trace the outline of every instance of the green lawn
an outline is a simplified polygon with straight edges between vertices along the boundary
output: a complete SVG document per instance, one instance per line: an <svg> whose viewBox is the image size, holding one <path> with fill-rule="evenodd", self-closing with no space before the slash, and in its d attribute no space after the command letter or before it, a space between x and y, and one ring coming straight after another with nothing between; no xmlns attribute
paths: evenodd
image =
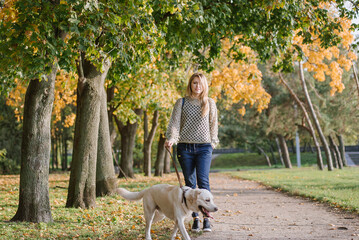
<svg viewBox="0 0 359 240"><path fill-rule="evenodd" d="M283 168L276 152L275 156L277 161L277 165L271 158L272 167L268 167L267 163L263 155L259 155L258 153L234 153L232 154L222 154L215 158L212 163L211 169L231 169L235 170L242 169L260 169L279 168ZM311 166L316 165L316 154L312 153L304 152L306 153L301 153L301 165L305 167L306 166ZM297 166L296 154L291 153L290 155L291 161L293 166ZM324 152L322 155L324 163L326 162Z"/></svg>
<svg viewBox="0 0 359 240"><path fill-rule="evenodd" d="M54 222L49 224L23 223L7 222L16 214L19 192L19 175L0 175L0 239L144 239L144 225L142 205L142 201L134 202L126 201L119 196L97 197L97 207L92 209L72 209L65 208L69 176L69 172L58 174L50 174L49 180L51 209ZM262 156L255 154L222 155L226 159L221 161L215 160L213 164L224 169L267 168L262 170L251 170L228 172L230 176L259 181L267 185L298 195L305 196L321 201L328 202L337 207L353 211L359 212L359 168L353 167L331 171L320 171L313 167L286 169L275 167L270 169L266 166ZM176 177L173 173L162 178L158 177L147 178L137 174L135 179L119 179L119 186L136 191L160 183L178 184ZM168 239L174 223L168 219L153 226L152 235L154 239ZM315 164L315 157L308 156L308 165Z"/></svg>
<svg viewBox="0 0 359 240"><path fill-rule="evenodd" d="M292 194L313 198L312 199L329 203L334 206L359 213L359 167L347 167L342 170L326 171L328 170L321 171L314 167L304 167L302 168L284 169L264 170L242 171L228 173L229 175L240 178L258 181L264 184Z"/></svg>
<svg viewBox="0 0 359 240"><path fill-rule="evenodd" d="M97 207L89 209L65 208L67 193L67 189L69 178L69 172L58 174L50 174L49 184L50 186L50 198L52 215L54 222L48 223L8 222L15 215L17 208L19 192L19 175L0 175L0 239L108 239L124 239L129 240L140 239L144 239L144 229L145 223L143 217L142 201L133 202L125 200L118 195L112 196L100 197L96 199ZM119 186L135 191L141 190L150 186L161 183L178 184L175 174L171 174L164 177L156 177L148 178L141 175L136 175L136 179L128 179L130 180L119 179ZM166 219L153 225L152 232L153 239L164 240L170 238L172 227L173 229L173 221Z"/></svg>

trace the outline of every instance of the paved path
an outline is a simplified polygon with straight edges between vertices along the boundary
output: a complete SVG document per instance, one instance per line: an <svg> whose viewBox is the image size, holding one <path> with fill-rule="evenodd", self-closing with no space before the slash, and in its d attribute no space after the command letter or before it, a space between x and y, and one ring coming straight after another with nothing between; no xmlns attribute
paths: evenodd
<svg viewBox="0 0 359 240"><path fill-rule="evenodd" d="M292 197L282 193L271 190L257 183L251 181L234 179L219 173L212 173L210 177L211 181L211 190L214 195L216 204L221 209L212 215L216 218L212 222L212 228L213 232L200 235L192 234L192 239L203 240L248 239L279 239L284 240L289 239L302 240L315 239L325 240L332 239L359 239L359 216L347 213L343 213L328 206L298 197Z"/></svg>

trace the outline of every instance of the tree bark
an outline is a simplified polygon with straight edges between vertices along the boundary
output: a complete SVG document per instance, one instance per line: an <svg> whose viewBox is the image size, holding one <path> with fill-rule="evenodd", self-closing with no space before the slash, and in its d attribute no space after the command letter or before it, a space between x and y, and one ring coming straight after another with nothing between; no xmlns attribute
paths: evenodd
<svg viewBox="0 0 359 240"><path fill-rule="evenodd" d="M325 137L324 135L318 119L315 112L309 95L306 84L304 76L303 67L301 62L299 62L300 76L301 81L304 93L307 103L308 106L318 134L321 140L327 159L328 169L329 171L333 170L332 160L329 147Z"/></svg>
<svg viewBox="0 0 359 240"><path fill-rule="evenodd" d="M171 166L170 162L171 160L170 155L167 150L165 150L164 165L164 173L167 174L171 173L170 164Z"/></svg>
<svg viewBox="0 0 359 240"><path fill-rule="evenodd" d="M51 146L51 117L54 98L54 91L57 68L57 63L53 64L51 73L47 76L47 80L31 80L27 89L25 98L23 124L23 130L21 152L21 165L20 180L19 203L17 211L15 215L10 221L46 222L52 222L52 218L49 197L49 187L48 183L49 171L49 165Z"/></svg>
<svg viewBox="0 0 359 240"><path fill-rule="evenodd" d="M341 157L343 162L343 166L348 166L347 161L345 155L345 147L343 139L343 136L341 135L336 135L339 143L339 149Z"/></svg>
<svg viewBox="0 0 359 240"><path fill-rule="evenodd" d="M277 147L280 160L282 165L284 165L283 155L281 149L278 137L276 137L276 143Z"/></svg>
<svg viewBox="0 0 359 240"><path fill-rule="evenodd" d="M262 148L256 144L255 143L256 148L263 154L266 160L268 166L271 167L271 163L269 157L268 156Z"/></svg>
<svg viewBox="0 0 359 240"><path fill-rule="evenodd" d="M83 60L80 59L78 66L78 72L79 78L77 92L77 110L75 128L73 158L71 166L71 172L66 207L74 207L89 208L95 206L96 192L96 176L97 154L100 116L100 109L101 97L103 89L104 81L110 66L110 62L104 62L102 71L85 59Z"/></svg>
<svg viewBox="0 0 359 240"><path fill-rule="evenodd" d="M56 148L56 154L55 169L58 169L59 161L61 161L61 147L60 143L61 143L60 139L60 135L59 134L56 138L56 145L55 150Z"/></svg>
<svg viewBox="0 0 359 240"><path fill-rule="evenodd" d="M125 126L115 115L114 117L115 121L119 131L121 135L121 158L120 167L122 170L119 174L119 178L127 176L127 177L134 178L133 165L133 152L135 145L136 133L138 126L138 122L131 124L129 120ZM143 112L143 110L139 109L135 109L135 113L140 116Z"/></svg>
<svg viewBox="0 0 359 240"><path fill-rule="evenodd" d="M281 74L279 74L282 84L286 87L289 92L294 100L295 100L300 107L303 113L305 118L308 125L308 128L305 128L311 135L313 139L315 146L317 150L317 164L319 169L322 170L324 169L323 163L320 146L315 133L314 128L311 121L308 113L303 103L298 97L295 93L286 82Z"/></svg>
<svg viewBox="0 0 359 240"><path fill-rule="evenodd" d="M333 158L335 161L335 167L341 169L343 168L343 165L339 149L335 143L334 140L331 135L328 136L329 140L331 149L334 156Z"/></svg>
<svg viewBox="0 0 359 240"><path fill-rule="evenodd" d="M308 143L306 140L304 143L304 145L301 151L302 153L306 152L306 148Z"/></svg>
<svg viewBox="0 0 359 240"><path fill-rule="evenodd" d="M335 142L333 138L332 139L333 143L335 152L337 156L338 165L341 170L343 167L343 161L341 156L340 151L337 144Z"/></svg>
<svg viewBox="0 0 359 240"><path fill-rule="evenodd" d="M56 142L55 138L52 138L51 141L51 157L52 155L51 162L51 166L53 172L55 168L55 161L56 155L55 146Z"/></svg>
<svg viewBox="0 0 359 240"><path fill-rule="evenodd" d="M114 147L114 143L117 136L117 133L114 125L113 116L115 109L115 107L111 104L110 104L114 98L114 92L115 88L116 87L112 86L107 89L107 102L109 106L108 109L108 117L110 136L111 141L111 145L112 149Z"/></svg>
<svg viewBox="0 0 359 240"><path fill-rule="evenodd" d="M292 139L289 140L291 147L292 151L291 152L295 154L296 154L296 149L294 144L294 140Z"/></svg>
<svg viewBox="0 0 359 240"><path fill-rule="evenodd" d="M67 141L66 137L64 137L63 140L64 151L62 161L62 171L66 171L68 166L67 165L68 159L67 154L68 156Z"/></svg>
<svg viewBox="0 0 359 240"><path fill-rule="evenodd" d="M275 150L273 149L275 149L271 143L270 146L270 150L273 161L275 165L277 164L277 160L274 153Z"/></svg>
<svg viewBox="0 0 359 240"><path fill-rule="evenodd" d="M329 145L331 155L333 160L334 168L338 168L338 161L335 151L333 144L331 142L330 136L328 137L330 145L330 147Z"/></svg>
<svg viewBox="0 0 359 240"><path fill-rule="evenodd" d="M115 175L113 160L109 124L107 106L107 101L106 92L104 88L102 88L101 102L100 111L100 121L99 128L98 145L97 156L96 179L96 196L112 195L116 192L117 186L117 179Z"/></svg>
<svg viewBox="0 0 359 240"><path fill-rule="evenodd" d="M281 150L283 157L284 164L286 168L292 168L292 166L291 162L287 145L285 139L283 135L278 134L279 141Z"/></svg>
<svg viewBox="0 0 359 240"><path fill-rule="evenodd" d="M311 146L310 142L308 143L309 151L312 153L314 153L313 147ZM320 148L319 147L319 149L320 149Z"/></svg>
<svg viewBox="0 0 359 240"><path fill-rule="evenodd" d="M151 177L151 149L155 133L158 125L159 111L155 110L152 121L152 124L150 132L148 132L148 119L147 112L145 109L144 114L144 143L143 147L144 161L144 170L145 176L147 176Z"/></svg>
<svg viewBox="0 0 359 240"><path fill-rule="evenodd" d="M155 164L155 176L163 176L164 170L164 163L166 151L165 148L165 144L166 138L162 135L164 134L160 134L159 139L157 150L157 156Z"/></svg>
<svg viewBox="0 0 359 240"><path fill-rule="evenodd" d="M354 62L353 67L354 79L357 87L358 95L359 93L359 82L357 73L355 65L355 64Z"/></svg>

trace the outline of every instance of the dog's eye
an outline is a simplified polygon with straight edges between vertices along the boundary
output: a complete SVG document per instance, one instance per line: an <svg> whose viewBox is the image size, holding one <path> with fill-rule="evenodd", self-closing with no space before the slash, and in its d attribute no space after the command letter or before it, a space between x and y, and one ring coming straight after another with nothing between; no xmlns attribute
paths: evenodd
<svg viewBox="0 0 359 240"><path fill-rule="evenodd" d="M207 199L204 201L209 202L210 202L210 199Z"/></svg>

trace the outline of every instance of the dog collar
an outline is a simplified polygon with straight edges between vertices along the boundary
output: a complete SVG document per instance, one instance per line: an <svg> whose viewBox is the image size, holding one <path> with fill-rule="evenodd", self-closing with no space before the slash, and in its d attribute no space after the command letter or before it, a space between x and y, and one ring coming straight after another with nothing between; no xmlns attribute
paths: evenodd
<svg viewBox="0 0 359 240"><path fill-rule="evenodd" d="M183 192L182 193L183 200L182 198L182 204L184 202L186 207L188 208L187 204L187 200L186 199L185 194L188 190L189 189L185 189L181 188Z"/></svg>

